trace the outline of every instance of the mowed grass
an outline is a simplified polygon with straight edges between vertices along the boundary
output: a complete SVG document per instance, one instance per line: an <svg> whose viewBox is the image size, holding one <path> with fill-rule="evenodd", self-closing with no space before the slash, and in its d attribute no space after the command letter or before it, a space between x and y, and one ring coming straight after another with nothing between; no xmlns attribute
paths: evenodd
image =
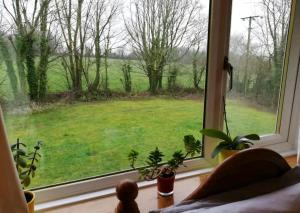
<svg viewBox="0 0 300 213"><path fill-rule="evenodd" d="M146 100L126 100L86 103L80 103L69 105L57 105L38 112L22 114L5 113L5 120L10 142L14 141L18 138L27 143L30 149L37 140L43 140L42 157L37 174L30 187L37 187L95 176L128 169L129 165L127 158L128 153L133 148L139 152L141 159L138 163L142 165L149 151L158 146L168 157L177 149L184 149L182 140L184 135L191 134L200 137L199 131L202 127L203 113L203 102L195 100L183 100L155 98ZM232 134L253 132L261 134L269 133L274 131L275 115L271 113L259 111L235 101L228 101L229 124L232 130Z"/></svg>

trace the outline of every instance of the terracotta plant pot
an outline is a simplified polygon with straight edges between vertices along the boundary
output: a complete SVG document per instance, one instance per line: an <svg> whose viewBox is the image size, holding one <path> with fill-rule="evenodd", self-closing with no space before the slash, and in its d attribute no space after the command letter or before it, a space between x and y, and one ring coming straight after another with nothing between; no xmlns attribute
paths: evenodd
<svg viewBox="0 0 300 213"><path fill-rule="evenodd" d="M173 194L174 183L175 179L175 175L174 173L171 175L166 177L162 176L158 176L157 179L157 183L158 193L163 196L169 196Z"/></svg>
<svg viewBox="0 0 300 213"><path fill-rule="evenodd" d="M28 191L24 191L25 196L29 212L29 213L33 213L36 211L34 211L35 195L33 192Z"/></svg>
<svg viewBox="0 0 300 213"><path fill-rule="evenodd" d="M218 155L218 159L219 163L221 163L226 159L231 156L239 152L241 150L225 150L221 151Z"/></svg>

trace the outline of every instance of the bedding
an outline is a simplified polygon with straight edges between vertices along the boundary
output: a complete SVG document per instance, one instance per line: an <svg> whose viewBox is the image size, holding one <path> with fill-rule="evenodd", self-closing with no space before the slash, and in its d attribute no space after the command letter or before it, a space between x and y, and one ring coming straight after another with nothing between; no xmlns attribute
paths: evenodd
<svg viewBox="0 0 300 213"><path fill-rule="evenodd" d="M217 213L262 213L260 212L269 213L278 212L282 213L287 212L296 213L300 213L300 167L298 166L283 174L282 176L253 184L240 188L211 196L204 199L185 202L179 204L172 207L167 208L154 211L150 211L150 213Z"/></svg>

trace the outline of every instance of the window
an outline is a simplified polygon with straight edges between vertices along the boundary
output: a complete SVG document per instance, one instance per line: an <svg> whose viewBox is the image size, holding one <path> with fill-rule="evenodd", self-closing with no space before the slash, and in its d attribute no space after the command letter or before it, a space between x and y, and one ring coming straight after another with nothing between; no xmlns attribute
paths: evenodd
<svg viewBox="0 0 300 213"><path fill-rule="evenodd" d="M284 21L290 23L281 28L287 33L282 40L282 46L275 77L272 57L274 52L268 50L272 43L261 44L260 30L266 30L264 18L248 18L255 15L261 16L265 12L262 2L270 2L265 0L257 1L233 1L233 9L230 0L218 1L190 0L174 1L142 0L126 1L122 4L109 1L86 1L82 4L71 1L51 1L49 6L45 0L45 5L34 7L32 3L24 0L0 5L1 13L0 60L2 103L9 140L13 143L18 137L30 147L38 140L44 141L39 171L31 187L38 187L38 203L115 186L123 177L137 179L137 172L128 171L127 153L133 148L141 153L141 159L145 158L146 154L157 146L168 156L176 149L183 149L182 139L185 134L193 134L200 137L199 130L203 125L207 128L223 128L223 96L227 95L227 114L232 134L240 134L254 132L264 135L261 145L281 151L290 151L292 147L292 136L295 132L293 116L298 105L294 98L299 59L299 2L293 1L286 5L288 13L276 12ZM216 142L206 138L202 155L186 162L189 170L211 167L216 163L209 156ZM224 56L228 56L234 67L233 90L227 93L227 74L224 70ZM255 14L248 14L243 22L236 14L237 8L248 8L250 13L249 5L256 7ZM177 25L167 17L164 8L170 8L172 16L182 21ZM24 13L15 13L20 7L30 18L24 21ZM171 30L161 23L174 26ZM270 84L265 83L273 77L274 82ZM272 91L272 96L262 97ZM259 105L253 108L253 100ZM41 14L41 18L37 19L36 14ZM269 71L264 78L259 77ZM244 87L242 79L246 75ZM143 161L139 161L139 165L143 166ZM13 10L12 3L17 10ZM41 13L36 12L42 8Z"/></svg>
<svg viewBox="0 0 300 213"><path fill-rule="evenodd" d="M260 5L265 1L240 1L223 1L221 2L216 2L212 5L211 12L211 17L208 56L208 74L206 104L206 119L205 124L206 128L223 128L224 105L224 96L226 95L227 106L226 107L229 124L232 131L232 135L245 133L249 131L256 131L262 136L260 143L254 145L274 149L280 152L288 152L294 149L297 138L297 126L298 118L297 109L299 101L295 96L295 87L298 75L299 61L299 25L298 27L299 5L294 1L290 2L290 7L280 9L290 11L290 14L279 14L288 24L288 29L282 28L287 31L286 39L283 43L284 55L281 62L282 63L281 78L279 84L278 97L277 114L273 113L273 121L265 122L273 129L270 133L265 128L257 128L260 124L257 117L253 117L248 110L253 111L251 107L241 104L241 100L245 101L247 97L242 97L238 99L233 92L236 88L237 81L235 82L236 75L239 70L238 67L244 61L235 62L230 56L235 54L243 56L242 45L234 45L231 38L235 36L234 31L239 32L238 25L239 19L234 19L235 10L238 15L239 11L246 7L250 12L249 5ZM227 77L227 72L224 71L224 59L228 56L232 64L237 67L234 71L233 86L233 91L228 91L230 86L230 78ZM213 163L208 156L216 145L207 137L204 144L205 148L205 158L208 162ZM244 107L246 112L238 114ZM261 106L259 110L255 109L255 111L265 111ZM262 9L257 6L257 10L261 11ZM261 118L263 124L265 118ZM230 38L230 28L232 29ZM247 122L246 130L244 127ZM257 121L252 123L253 119ZM266 92L262 91L260 94ZM240 5L246 5L241 7Z"/></svg>
<svg viewBox="0 0 300 213"><path fill-rule="evenodd" d="M25 1L6 2L1 6L2 24L5 30L1 36L3 61L1 69L3 83L1 89L2 93L9 95L3 97L5 120L9 140L12 144L18 138L30 148L39 140L43 142L39 167L30 187L39 188L102 176L111 175L131 169L127 156L132 148L140 153L138 166L144 166L148 153L158 147L165 155L165 161L177 150L183 150L183 135L192 134L200 138L199 130L203 127L204 91L205 87L209 2L200 0L165 1L155 0L146 1L140 0L126 1L122 4L116 1L97 1L87 0L82 3L74 1L45 1L33 8L35 1ZM4 58L6 50L10 57Z"/></svg>
<svg viewBox="0 0 300 213"><path fill-rule="evenodd" d="M291 1L277 1L264 0L260 1L233 1L233 7L230 43L230 50L229 57L234 68L233 81L233 87L227 96L227 106L228 122L234 134L243 134L251 132L255 132L264 135L278 133L280 126L281 103L280 94L283 95L284 91L286 69L285 64L285 56L288 52L287 45L287 41L289 33L289 29L291 9Z"/></svg>

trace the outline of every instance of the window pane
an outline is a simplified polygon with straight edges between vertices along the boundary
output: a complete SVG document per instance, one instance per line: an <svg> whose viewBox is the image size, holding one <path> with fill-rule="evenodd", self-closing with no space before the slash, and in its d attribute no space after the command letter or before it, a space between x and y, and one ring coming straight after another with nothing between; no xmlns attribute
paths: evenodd
<svg viewBox="0 0 300 213"><path fill-rule="evenodd" d="M230 60L234 68L233 87L232 91L228 93L227 100L227 107L229 126L233 134L243 134L247 133L270 134L276 132L276 121L279 108L279 101L281 81L283 73L285 51L289 25L291 5L291 1L271 0L233 0L233 8L230 47Z"/></svg>
<svg viewBox="0 0 300 213"><path fill-rule="evenodd" d="M39 3L34 13L34 0L21 0L1 5L1 47L0 88L2 105L5 115L5 122L10 143L15 143L17 139L26 144L29 151L39 139L43 142L36 176L29 187L39 187L122 171L130 169L127 157L132 148L141 153L137 166L144 166L148 153L158 147L165 155L165 162L177 150L184 150L183 141L184 135L191 134L200 137L199 131L202 127L203 113L203 98L205 83L209 0L182 0L178 1L144 0L125 1L121 4L116 2L103 0L97 1L87 0L80 4L68 0L46 2L42 11ZM37 14L41 14L41 18L37 20ZM19 7L21 12L14 14ZM26 13L28 20L24 22Z"/></svg>

